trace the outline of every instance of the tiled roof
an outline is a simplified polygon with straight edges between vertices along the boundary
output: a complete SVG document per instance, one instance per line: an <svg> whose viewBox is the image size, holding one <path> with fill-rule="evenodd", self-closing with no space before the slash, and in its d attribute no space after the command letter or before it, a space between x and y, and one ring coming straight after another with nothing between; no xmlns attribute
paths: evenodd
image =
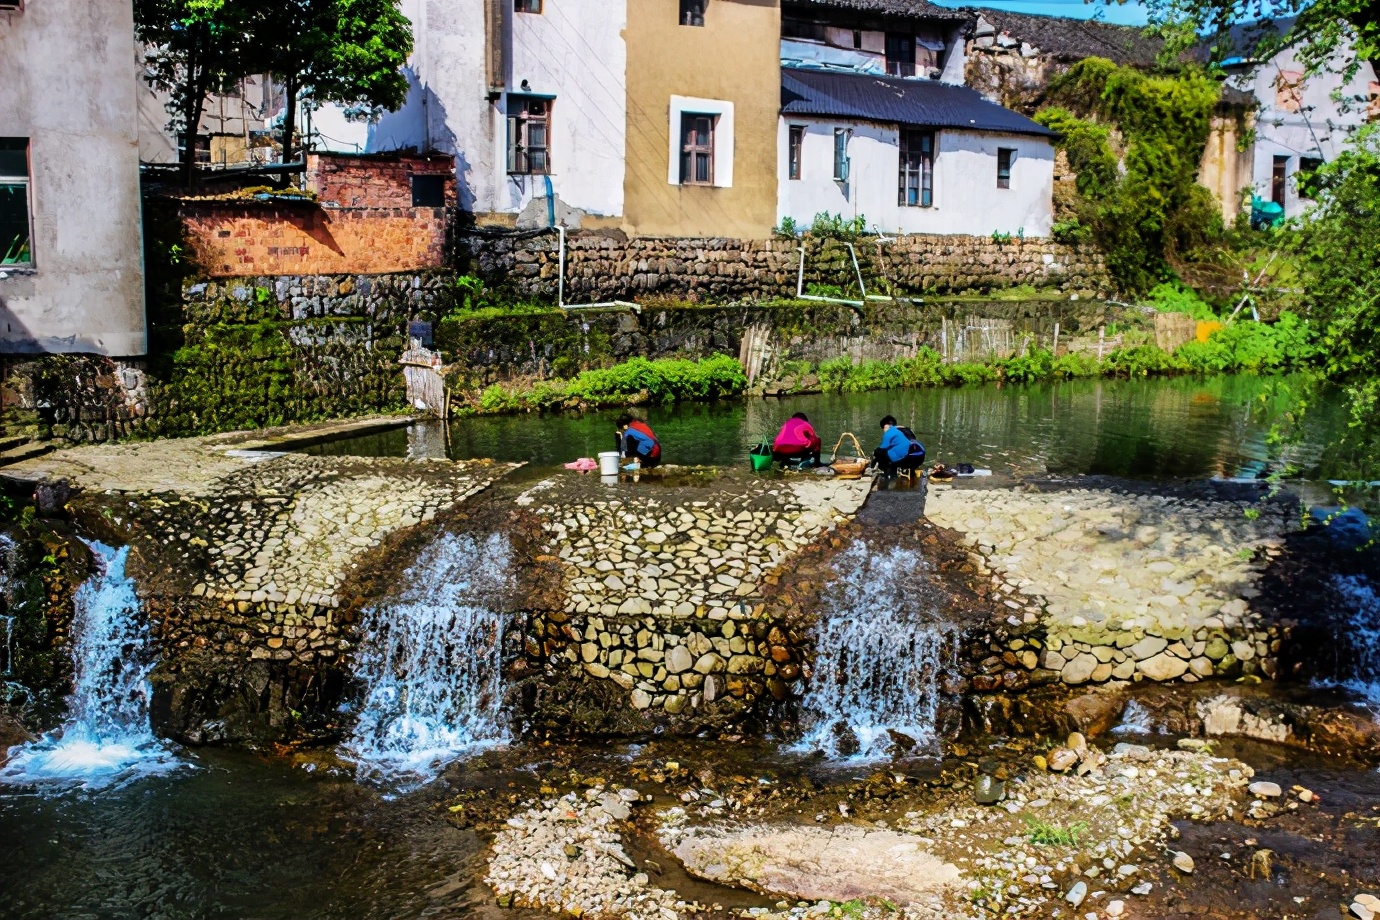
<svg viewBox="0 0 1380 920"><path fill-rule="evenodd" d="M1152 65L1163 45L1163 41L1148 35L1140 28L1072 18L1009 12L985 8L971 9L965 11L975 20L979 16L993 26L998 34L1005 33L1013 39L1024 42L1057 59L1072 61L1094 56L1106 58L1120 64L1145 67Z"/></svg>
<svg viewBox="0 0 1380 920"><path fill-rule="evenodd" d="M964 20L970 18L970 11L942 7L924 0L792 0L793 5L800 7L814 7L877 15L922 19Z"/></svg>
<svg viewBox="0 0 1380 920"><path fill-rule="evenodd" d="M782 113L788 115L806 115L874 121L920 127L948 128L1052 137L1055 133L1020 114L988 101L973 89L927 80L907 79L785 67L782 71Z"/></svg>

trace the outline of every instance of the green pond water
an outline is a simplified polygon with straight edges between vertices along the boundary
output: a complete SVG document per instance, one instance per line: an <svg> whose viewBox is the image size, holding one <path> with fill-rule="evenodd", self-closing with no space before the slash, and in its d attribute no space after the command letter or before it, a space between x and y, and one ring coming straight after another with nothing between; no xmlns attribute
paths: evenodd
<svg viewBox="0 0 1380 920"><path fill-rule="evenodd" d="M1234 376L1137 380L1083 380L1030 386L939 388L649 407L639 410L661 438L666 464L746 465L746 451L763 436L770 438L794 412L806 412L824 441L826 454L843 431L855 432L867 452L877 446L880 418L891 414L918 433L931 461L964 462L1014 476L1095 474L1145 479L1258 476L1282 460L1315 475L1322 449L1344 420L1341 406L1327 402L1313 408L1302 433L1283 447L1272 444L1269 437L1281 414L1294 404L1303 381L1286 378ZM390 431L318 445L309 451L325 455L441 456L525 461L538 471L612 448L615 411L472 418Z"/></svg>
<svg viewBox="0 0 1380 920"><path fill-rule="evenodd" d="M352 771L239 752L177 751L186 767L101 788L53 790L0 786L0 919L231 918L518 918L537 915L496 909L484 885L482 840L447 823L444 807L457 782L502 791L533 789L543 755L514 749L505 760L468 762L426 788L398 796L355 781ZM745 448L799 410L810 414L829 448L841 430L855 431L868 449L876 445L878 418L891 413L917 430L933 459L968 462L1011 475L1103 474L1139 478L1254 476L1285 460L1311 473L1343 414L1336 406L1311 412L1307 430L1286 449L1271 444L1270 428L1290 403L1289 380L1238 377L1139 381L1081 381L1047 386L926 390L653 408L646 414L664 442L668 463L745 464ZM610 448L614 411L574 415L459 420L448 426L426 425L317 446L314 453L475 457L530 461L534 472ZM809 766L786 759L772 769L788 777ZM767 749L741 770L764 769L775 753ZM620 756L606 745L587 745L590 757ZM686 754L722 762L731 754Z"/></svg>

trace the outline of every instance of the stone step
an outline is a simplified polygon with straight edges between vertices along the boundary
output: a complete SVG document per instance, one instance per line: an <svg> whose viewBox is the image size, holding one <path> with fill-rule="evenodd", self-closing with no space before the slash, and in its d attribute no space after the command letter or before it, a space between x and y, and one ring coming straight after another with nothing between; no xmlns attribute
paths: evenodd
<svg viewBox="0 0 1380 920"><path fill-rule="evenodd" d="M19 445L6 448L0 447L0 468L46 454L56 449L56 443L49 441L22 441Z"/></svg>

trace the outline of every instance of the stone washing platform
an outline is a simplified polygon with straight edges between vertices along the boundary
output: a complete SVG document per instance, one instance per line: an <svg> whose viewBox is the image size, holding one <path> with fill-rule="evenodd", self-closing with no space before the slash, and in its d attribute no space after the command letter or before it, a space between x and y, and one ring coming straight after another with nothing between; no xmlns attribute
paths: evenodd
<svg viewBox="0 0 1380 920"><path fill-rule="evenodd" d="M783 625L765 621L763 591L802 549L853 516L867 498L871 480L848 481L810 477L771 479L724 473L707 473L698 485L646 477L640 486L591 493L584 483L564 477L542 481L516 500L536 513L547 536L546 552L560 561L565 609L541 613L533 623L534 633L556 647L549 659L579 681L612 682L636 709L678 714L730 697L751 699L767 688L780 697L800 673L796 650Z"/></svg>
<svg viewBox="0 0 1380 920"><path fill-rule="evenodd" d="M1292 524L1284 506L1083 489L1045 492L1023 489L932 486L926 512L933 522L962 533L981 571L989 573L999 601L1027 622L1033 610L1045 633L1043 641L1029 637L1011 642L1011 660L1029 670L1054 672L1069 685L1136 679L1194 681L1211 676L1261 672L1274 677L1281 634L1277 626L1264 626L1249 604L1258 594L1262 560L1277 552Z"/></svg>

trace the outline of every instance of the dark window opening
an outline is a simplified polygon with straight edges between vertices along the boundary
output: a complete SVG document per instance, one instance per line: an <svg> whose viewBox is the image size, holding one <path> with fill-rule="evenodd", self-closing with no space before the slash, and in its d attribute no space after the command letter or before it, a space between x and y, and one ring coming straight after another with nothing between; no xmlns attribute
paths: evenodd
<svg viewBox="0 0 1380 920"><path fill-rule="evenodd" d="M919 207L930 207L932 203L934 132L903 130L901 134L900 155L899 202L900 206Z"/></svg>
<svg viewBox="0 0 1380 920"><path fill-rule="evenodd" d="M1286 199L1286 187L1289 156L1274 156L1273 163L1271 185L1271 201L1283 207Z"/></svg>
<svg viewBox="0 0 1380 920"><path fill-rule="evenodd" d="M31 220L29 194L30 177L27 138L0 138L0 267L32 264L31 239Z"/></svg>
<svg viewBox="0 0 1380 920"><path fill-rule="evenodd" d="M863 45L863 33L859 30L853 30L853 47L856 51L862 49Z"/></svg>
<svg viewBox="0 0 1380 920"><path fill-rule="evenodd" d="M508 161L507 166L509 174L531 174L542 175L550 173L550 120L552 99L510 95L508 99Z"/></svg>
<svg viewBox="0 0 1380 920"><path fill-rule="evenodd" d="M682 150L680 175L682 185L713 185L714 130L716 118L711 115L684 113L682 117L681 126Z"/></svg>
<svg viewBox="0 0 1380 920"><path fill-rule="evenodd" d="M1319 189L1317 177L1317 173L1324 163L1324 159L1317 157L1300 157L1298 171L1296 175L1296 188L1300 196L1311 200L1316 199Z"/></svg>
<svg viewBox="0 0 1380 920"><path fill-rule="evenodd" d="M0 0L0 12L19 12L23 10L24 6L24 0Z"/></svg>
<svg viewBox="0 0 1380 920"><path fill-rule="evenodd" d="M792 181L801 179L802 167L803 142L805 134L805 126L789 126L789 177Z"/></svg>
<svg viewBox="0 0 1380 920"><path fill-rule="evenodd" d="M911 77L916 76L916 44L914 36L907 34L887 33L885 43L887 73L894 76Z"/></svg>
<svg viewBox="0 0 1380 920"><path fill-rule="evenodd" d="M697 26L701 27L705 25L705 10L708 0L680 0L679 6L680 12L680 24L686 26Z"/></svg>
<svg viewBox="0 0 1380 920"><path fill-rule="evenodd" d="M441 175L411 175L412 206L420 208L442 208L446 206L445 195L446 177Z"/></svg>
<svg viewBox="0 0 1380 920"><path fill-rule="evenodd" d="M1009 189L1011 185L1011 166L1016 150L1009 148L999 148L997 159L997 187L1001 189Z"/></svg>
<svg viewBox="0 0 1380 920"><path fill-rule="evenodd" d="M790 18L782 18L782 38L827 42L827 28L824 23Z"/></svg>
<svg viewBox="0 0 1380 920"><path fill-rule="evenodd" d="M196 136L192 162L199 164L211 164L211 139L209 135L200 135ZM179 159L181 159L186 143L186 135L184 131L178 135L178 143Z"/></svg>
<svg viewBox="0 0 1380 920"><path fill-rule="evenodd" d="M514 8L515 12L539 14L543 13L542 4L542 0L514 0Z"/></svg>

